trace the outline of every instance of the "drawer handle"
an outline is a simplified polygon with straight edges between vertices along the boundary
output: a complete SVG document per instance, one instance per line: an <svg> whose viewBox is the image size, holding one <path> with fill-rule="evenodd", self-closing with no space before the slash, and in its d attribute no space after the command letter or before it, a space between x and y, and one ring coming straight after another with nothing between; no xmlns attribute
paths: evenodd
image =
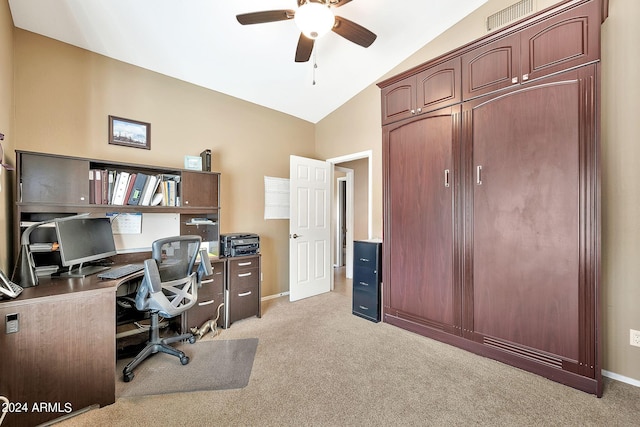
<svg viewBox="0 0 640 427"><path fill-rule="evenodd" d="M216 301L214 300L211 300L207 301L198 303L199 306L203 306L212 304Z"/></svg>
<svg viewBox="0 0 640 427"><path fill-rule="evenodd" d="M203 284L211 283L215 280L211 279L205 279L207 280L202 280L201 282L201 286Z"/></svg>
<svg viewBox="0 0 640 427"><path fill-rule="evenodd" d="M359 284L365 286L369 286L369 284L365 282L359 282Z"/></svg>
<svg viewBox="0 0 640 427"><path fill-rule="evenodd" d="M369 310L369 308L361 305L359 305L359 308L363 310Z"/></svg>
<svg viewBox="0 0 640 427"><path fill-rule="evenodd" d="M252 291L248 291L248 292L238 294L238 297L242 297L247 296L252 294Z"/></svg>
<svg viewBox="0 0 640 427"><path fill-rule="evenodd" d="M252 262L250 261L248 262L244 262L238 263L238 266L247 266L252 265Z"/></svg>
<svg viewBox="0 0 640 427"><path fill-rule="evenodd" d="M251 276L251 274L253 273L250 272L246 273L238 274L238 277L244 277Z"/></svg>
<svg viewBox="0 0 640 427"><path fill-rule="evenodd" d="M358 260L365 262L369 262L370 260L365 258L361 258Z"/></svg>

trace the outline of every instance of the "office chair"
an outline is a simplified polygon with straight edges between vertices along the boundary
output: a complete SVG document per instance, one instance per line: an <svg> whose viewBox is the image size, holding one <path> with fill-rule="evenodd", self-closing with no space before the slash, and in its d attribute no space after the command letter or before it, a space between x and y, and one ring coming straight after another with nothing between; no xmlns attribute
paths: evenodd
<svg viewBox="0 0 640 427"><path fill-rule="evenodd" d="M172 318L181 314L194 305L197 299L197 291L203 276L212 274L212 268L205 248L200 250L201 236L178 236L155 240L152 245L152 258L144 261L144 277L136 292L135 303L136 309L140 311L148 311L150 315L149 341L145 347L123 370L123 378L125 382L131 381L134 376L133 369L148 357L156 353L161 352L173 355L179 358L182 365L188 364L189 358L185 353L168 345L176 342L186 340L193 344L195 340L194 334L188 333L163 339L159 335L159 317ZM193 268L199 251L201 255L201 260L198 270L194 273Z"/></svg>

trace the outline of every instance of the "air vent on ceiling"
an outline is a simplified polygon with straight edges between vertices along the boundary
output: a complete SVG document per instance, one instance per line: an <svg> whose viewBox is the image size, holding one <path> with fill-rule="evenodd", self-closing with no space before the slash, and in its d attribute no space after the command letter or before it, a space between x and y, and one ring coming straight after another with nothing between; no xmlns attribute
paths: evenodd
<svg viewBox="0 0 640 427"><path fill-rule="evenodd" d="M492 31L533 12L535 8L535 0L522 0L510 6L491 15L487 19L487 31Z"/></svg>

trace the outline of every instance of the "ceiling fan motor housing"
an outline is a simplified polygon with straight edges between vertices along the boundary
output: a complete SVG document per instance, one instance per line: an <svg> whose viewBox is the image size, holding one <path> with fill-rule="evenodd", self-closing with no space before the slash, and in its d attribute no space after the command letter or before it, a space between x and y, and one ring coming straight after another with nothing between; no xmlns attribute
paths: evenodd
<svg viewBox="0 0 640 427"><path fill-rule="evenodd" d="M309 38L316 39L328 33L333 27L335 23L335 17L327 4L312 2L307 2L300 6L300 7L296 12L294 20L299 29Z"/></svg>

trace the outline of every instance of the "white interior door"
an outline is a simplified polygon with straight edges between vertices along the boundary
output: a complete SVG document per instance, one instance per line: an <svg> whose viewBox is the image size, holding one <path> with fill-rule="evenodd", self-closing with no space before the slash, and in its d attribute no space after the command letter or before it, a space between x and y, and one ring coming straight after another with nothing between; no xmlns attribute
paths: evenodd
<svg viewBox="0 0 640 427"><path fill-rule="evenodd" d="M289 233L290 241L290 284L289 289L290 301L294 301L330 291L332 278L331 269L331 233L330 218L332 175L332 165L327 162L295 156L290 156L290 229Z"/></svg>

